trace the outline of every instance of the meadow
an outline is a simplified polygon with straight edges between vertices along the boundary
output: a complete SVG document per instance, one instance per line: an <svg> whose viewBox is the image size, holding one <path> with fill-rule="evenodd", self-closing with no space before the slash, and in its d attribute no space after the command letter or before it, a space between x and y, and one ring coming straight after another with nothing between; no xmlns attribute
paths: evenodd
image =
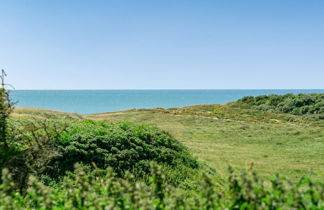
<svg viewBox="0 0 324 210"><path fill-rule="evenodd" d="M106 120L115 122L125 120L135 122L155 125L160 128L169 132L177 139L190 149L194 156L216 169L220 176L225 173L229 165L239 169L247 168L252 164L259 173L266 176L270 176L277 173L287 176L295 180L303 176L310 176L318 180L323 179L324 169L324 131L322 122L307 121L298 116L283 114L278 114L256 110L248 110L234 107L230 105L205 105L164 110L163 109L147 110L133 110L122 112L93 115L84 116L87 118L99 120Z"/></svg>

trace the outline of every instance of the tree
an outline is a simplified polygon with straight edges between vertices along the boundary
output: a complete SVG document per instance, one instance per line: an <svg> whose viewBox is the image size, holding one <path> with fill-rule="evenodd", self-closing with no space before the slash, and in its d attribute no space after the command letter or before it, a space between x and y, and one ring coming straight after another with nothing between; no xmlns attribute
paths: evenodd
<svg viewBox="0 0 324 210"><path fill-rule="evenodd" d="M1 81L0 94L0 143L1 149L6 150L10 149L9 148L7 135L8 133L7 128L8 130L8 119L13 110L15 104L11 101L8 90L6 88L7 84L5 82L5 77L7 76L4 70L2 70L1 73L0 77Z"/></svg>

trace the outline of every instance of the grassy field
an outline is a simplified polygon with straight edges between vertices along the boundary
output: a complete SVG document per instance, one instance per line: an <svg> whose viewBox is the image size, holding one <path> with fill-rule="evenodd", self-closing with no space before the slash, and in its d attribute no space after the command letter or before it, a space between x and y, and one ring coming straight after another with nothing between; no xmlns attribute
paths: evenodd
<svg viewBox="0 0 324 210"><path fill-rule="evenodd" d="M37 117L75 119L87 118L90 119L112 121L125 121L138 122L144 124L152 124L169 132L190 149L193 155L216 170L221 177L225 173L229 165L239 169L246 168L253 166L255 170L265 177L279 173L295 181L302 176L309 176L316 180L321 180L324 176L324 126L323 121L305 121L302 117L285 114L277 114L255 110L243 109L228 104L226 105L203 105L180 108L166 109L150 109L130 110L118 112L87 115L80 115L68 113L40 110L17 108L13 116L16 117Z"/></svg>

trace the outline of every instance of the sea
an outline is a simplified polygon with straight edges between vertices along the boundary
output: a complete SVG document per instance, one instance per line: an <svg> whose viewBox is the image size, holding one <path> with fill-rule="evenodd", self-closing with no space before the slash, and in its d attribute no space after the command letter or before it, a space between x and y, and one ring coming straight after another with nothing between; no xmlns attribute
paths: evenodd
<svg viewBox="0 0 324 210"><path fill-rule="evenodd" d="M163 108L182 107L191 105L206 104L224 104L241 98L245 96L253 96L275 94L282 94L291 93L295 94L304 93L324 93L324 89L286 89L282 90L278 89L268 89L246 90L239 89L241 90L17 90L11 91L11 97L16 102L18 107L23 107L47 109L84 114L89 114L111 112L131 109L150 108Z"/></svg>

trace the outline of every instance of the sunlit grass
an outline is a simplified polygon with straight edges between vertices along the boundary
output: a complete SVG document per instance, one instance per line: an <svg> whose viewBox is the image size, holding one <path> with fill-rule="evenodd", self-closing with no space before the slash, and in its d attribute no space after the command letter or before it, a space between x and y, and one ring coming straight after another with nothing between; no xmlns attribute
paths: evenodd
<svg viewBox="0 0 324 210"><path fill-rule="evenodd" d="M101 120L114 121L129 121L155 125L169 132L190 149L193 155L213 168L217 170L218 174L225 174L229 164L239 169L246 168L253 164L254 168L263 176L269 176L278 173L289 177L294 180L303 176L309 176L318 180L324 177L324 132L323 121L306 121L298 116L283 114L275 114L267 112L241 109L230 105L223 106L217 105L205 105L173 109L131 110L122 112L108 113L93 115L84 115L79 117ZM57 115L76 117L76 115L66 113L62 114L56 113ZM20 112L21 115L31 113L27 110ZM42 116L42 111L37 110L38 115ZM19 112L14 115L19 117Z"/></svg>

